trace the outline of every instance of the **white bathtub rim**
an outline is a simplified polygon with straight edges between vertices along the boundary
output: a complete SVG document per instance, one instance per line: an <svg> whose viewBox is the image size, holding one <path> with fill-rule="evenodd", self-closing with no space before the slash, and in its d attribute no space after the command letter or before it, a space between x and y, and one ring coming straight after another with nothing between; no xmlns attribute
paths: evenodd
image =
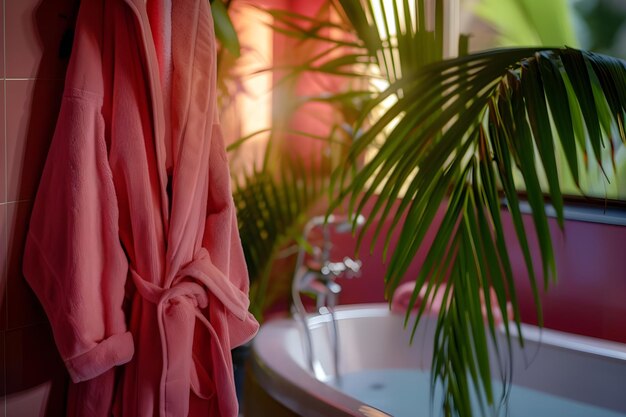
<svg viewBox="0 0 626 417"><path fill-rule="evenodd" d="M522 334L525 341L529 341L536 342L541 345L548 345L559 348L582 353L616 359L626 362L626 344L607 340L549 329L527 324L521 324ZM512 336L517 337L518 333L514 323L510 323L509 328ZM504 334L504 325L500 325L500 330Z"/></svg>
<svg viewBox="0 0 626 417"><path fill-rule="evenodd" d="M524 340L536 342L540 345L546 345L578 352L626 361L626 344L608 340L550 329L529 324L522 323L521 327ZM371 303L365 304L342 305L337 308L335 314L338 320L344 319L378 317L384 317L391 314L387 303ZM308 320L309 326L314 327L331 321L330 315L311 315ZM514 322L510 322L509 329L512 337L517 338L518 332ZM504 336L506 327L502 323L498 329ZM422 319L428 320L429 315L425 313ZM407 327L407 332L412 324L411 320Z"/></svg>
<svg viewBox="0 0 626 417"><path fill-rule="evenodd" d="M272 321L270 326L263 326L254 340L253 359L254 374L267 393L286 407L302 416L311 417L327 417L330 410L336 417L349 416L360 417L364 415L358 409L366 404L341 392L317 379L297 363L285 352L286 358L278 357L272 348L273 344L283 340L289 331L298 331L292 319L281 319ZM308 404L302 401L306 400Z"/></svg>
<svg viewBox="0 0 626 417"><path fill-rule="evenodd" d="M332 415L349 416L364 416L358 409L365 404L316 379L294 358L286 346L296 332L299 336L299 326L293 319L282 319L265 323L255 341L255 364L257 377L262 375L262 384L270 395L292 410L304 416L323 416L328 414L314 409L327 409L328 405L321 402L329 402L335 407L339 406L342 411L338 414L334 410ZM626 362L626 344L566 333L524 324L521 329L526 341L538 343L537 349L548 346L573 352ZM336 312L337 320L383 317L391 315L387 304L342 305ZM331 319L329 315L309 317L309 325L313 328L324 325ZM281 343L285 343L281 350L285 355L275 355ZM512 336L516 337L515 325L510 325ZM302 397L315 396L307 399L308 403L303 406ZM501 326L502 338L504 337L504 326ZM425 317L427 322L435 317ZM298 391L304 395L297 395Z"/></svg>

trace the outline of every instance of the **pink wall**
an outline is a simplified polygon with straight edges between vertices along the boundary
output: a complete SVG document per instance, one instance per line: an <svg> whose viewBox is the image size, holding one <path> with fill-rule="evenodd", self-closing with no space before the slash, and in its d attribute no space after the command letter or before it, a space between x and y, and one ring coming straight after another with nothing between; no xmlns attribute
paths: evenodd
<svg viewBox="0 0 626 417"><path fill-rule="evenodd" d="M46 319L35 297L24 282L21 273L22 250L25 230L32 202L58 111L65 69L66 59L58 57L61 39L67 28L71 26L76 0L3 0L0 10L0 150L0 387L0 416L15 417L54 416L63 415L67 377L62 364L58 358Z"/></svg>
<svg viewBox="0 0 626 417"><path fill-rule="evenodd" d="M626 227L567 220L563 234L558 227L556 222L553 218L550 223L554 246L557 270L559 279L543 296L545 326L554 329L613 340L626 343L626 250L624 246L626 239ZM531 323L536 323L531 291L524 269L523 260L519 249L511 251L513 267L517 274L519 295L523 301L521 307L524 320ZM535 270L539 272L541 263L536 242L532 248ZM507 236L512 237L514 232L512 224L508 221L505 225ZM530 216L525 216L527 230L531 224Z"/></svg>
<svg viewBox="0 0 626 417"><path fill-rule="evenodd" d="M554 243L555 257L559 281L550 285L548 292L542 295L545 326L549 328L622 342L626 344L626 251L623 246L626 241L626 227L567 220L563 234L559 229L555 220L551 218L550 223ZM350 280L340 279L343 290L340 303L382 302L384 289L383 276L386 267L381 260L383 242L380 238L376 243L373 255L369 255L369 246L364 245L360 252L363 263L362 277ZM523 321L536 324L535 308L523 258L515 237L512 223L505 212L504 217L505 233L511 249L510 253L518 291ZM337 235L333 256L340 258L345 255L353 256L355 242L350 235ZM407 280L416 277L426 252L420 250L407 275ZM537 245L531 231L531 247L536 273L540 274L541 262ZM531 230L531 216L524 216L527 230ZM365 240L371 242L371 233ZM428 236L434 236L431 231Z"/></svg>
<svg viewBox="0 0 626 417"><path fill-rule="evenodd" d="M325 103L310 101L304 104L300 103L302 97L315 97L323 94L340 92L345 82L345 78L322 73L308 72L299 75L294 82L284 82L282 73L276 76L277 88L273 91L274 103L274 113L283 121L285 113L289 116L288 129L322 137L326 137L343 119L336 109ZM274 63L278 66L295 66L307 62L333 45L316 39L301 40L276 32L274 36ZM328 150L331 146L322 140L290 132L281 144L281 151L297 160L311 170L322 170L329 165ZM298 14L319 18L323 16L330 20L330 13L325 0L286 0L281 3L270 4L270 7L285 9ZM305 28L307 23L297 22Z"/></svg>

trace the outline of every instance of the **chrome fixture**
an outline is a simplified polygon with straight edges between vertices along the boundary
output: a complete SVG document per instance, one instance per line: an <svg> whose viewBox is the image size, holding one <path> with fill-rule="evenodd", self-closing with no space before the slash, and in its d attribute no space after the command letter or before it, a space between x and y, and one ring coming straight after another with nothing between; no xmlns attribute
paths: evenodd
<svg viewBox="0 0 626 417"><path fill-rule="evenodd" d="M307 313L301 298L302 293L310 293L315 297L317 313L321 315L329 315L331 324L331 340L333 356L335 377L339 377L339 357L338 330L334 310L342 287L335 281L337 277L344 276L351 278L360 275L361 261L345 257L340 261L330 261L330 252L332 247L331 232L342 233L353 231L364 224L365 218L361 215L354 217L335 215L329 215L328 217L322 216L313 217L306 223L302 235L302 242L309 243L309 235L316 227L322 227L322 246L312 246L311 252L312 258L309 262L305 262L306 245L300 244L294 276L292 283L293 315L304 327L305 357L309 368L319 380L325 378L325 374L314 357L313 346L308 322Z"/></svg>

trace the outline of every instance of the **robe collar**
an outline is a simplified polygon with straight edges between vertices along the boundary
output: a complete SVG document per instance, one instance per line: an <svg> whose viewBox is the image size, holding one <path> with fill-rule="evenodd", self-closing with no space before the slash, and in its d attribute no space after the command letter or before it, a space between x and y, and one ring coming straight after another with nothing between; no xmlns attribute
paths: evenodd
<svg viewBox="0 0 626 417"><path fill-rule="evenodd" d="M169 198L167 190L168 180L166 164L165 124L164 115L164 105L162 99L159 69L156 51L150 27L146 6L146 0L123 0L133 12L138 25L142 51L146 62L147 79L150 90L150 97L154 139L155 151L160 189L161 211L163 220L164 236L168 236L169 230L170 207Z"/></svg>
<svg viewBox="0 0 626 417"><path fill-rule="evenodd" d="M191 259L185 259L196 250L178 250L190 242L190 236L184 236L189 232L186 227L188 208L194 205L194 199L207 199L200 189L197 193L177 193L177 189L188 186L198 180L197 175L203 175L201 166L203 158L208 159L209 144L203 130L211 129L217 114L215 99L216 90L216 60L215 41L210 33L214 31L210 8L200 3L207 0L187 0L183 2L172 2L172 102L172 130L171 134L173 170L172 179L168 178L166 164L165 122L163 96L156 50L144 0L123 0L133 11L137 20L145 60L150 96L155 150L161 197L161 209L167 245L165 286L170 283L179 267ZM168 181L171 181L171 200L168 194ZM209 13L208 19L201 18L202 13ZM186 27L183 31L176 31L175 27Z"/></svg>
<svg viewBox="0 0 626 417"><path fill-rule="evenodd" d="M147 65L148 83L150 87L150 101L152 105L153 126L157 161L162 194L165 202L167 203L167 186L166 157L164 107L157 56L146 8L145 0L123 0L133 11L139 25L142 48ZM199 29L199 3L207 0L190 0L185 2L184 11L178 13L180 19L185 19L184 25L195 28L190 35L190 39L177 39L177 34L173 31L172 36L173 48L185 50L178 54L173 50L172 56L174 73L190 72L181 76L186 82L191 83L193 77L199 77L191 73L191 69L194 64L201 63L209 68L210 73L205 75L209 80L215 77L216 71L215 53L214 44L200 44L205 38L196 36L198 31L206 28ZM173 143L177 143L175 149L179 148L182 144L181 132L171 132L179 138L172 137ZM182 153L177 151L173 158L174 164L178 163ZM169 204L165 204L166 214L165 219L169 219ZM178 97L178 101L187 102L191 97ZM186 114L179 114L180 119L185 120ZM173 7L181 7L179 3L173 2ZM173 88L172 94L178 94L179 90ZM188 112L188 109L182 109L182 113ZM172 13L175 19L176 12L174 9ZM209 30L214 30L211 23ZM208 114L209 119L215 114ZM209 82L209 87L215 82Z"/></svg>

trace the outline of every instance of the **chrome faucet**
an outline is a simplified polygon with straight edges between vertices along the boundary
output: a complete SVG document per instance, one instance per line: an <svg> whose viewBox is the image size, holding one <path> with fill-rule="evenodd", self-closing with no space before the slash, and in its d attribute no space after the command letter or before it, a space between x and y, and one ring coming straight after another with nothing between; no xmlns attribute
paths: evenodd
<svg viewBox="0 0 626 417"><path fill-rule="evenodd" d="M305 245L300 244L292 286L293 313L303 326L304 330L305 354L307 365L319 380L324 378L325 374L314 357L312 338L308 323L307 313L301 298L301 293L312 293L316 301L317 314L330 314L332 324L331 339L335 376L339 378L339 355L338 330L334 310L342 288L335 280L340 276L355 277L359 275L361 267L361 261L346 257L341 261L331 262L330 257L330 252L332 245L330 238L331 226L336 233L345 233L363 225L366 219L361 215L350 218L346 216L330 215L327 218L323 216L314 217L306 223L302 236L302 242L308 242L310 232L317 227L322 227L323 242L321 246L313 246L312 251L313 257L312 262L305 263Z"/></svg>

